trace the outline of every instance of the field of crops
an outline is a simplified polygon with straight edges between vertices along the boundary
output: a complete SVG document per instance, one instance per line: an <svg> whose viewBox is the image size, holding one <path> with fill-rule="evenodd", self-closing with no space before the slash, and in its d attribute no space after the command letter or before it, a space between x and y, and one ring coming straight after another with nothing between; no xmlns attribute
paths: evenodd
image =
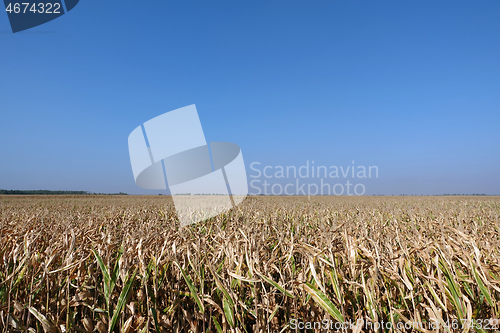
<svg viewBox="0 0 500 333"><path fill-rule="evenodd" d="M170 198L165 196L0 196L0 329L4 332L93 332L327 332L417 332L494 332L500 313L500 197L310 197L248 197L237 209L191 226L179 228Z"/></svg>

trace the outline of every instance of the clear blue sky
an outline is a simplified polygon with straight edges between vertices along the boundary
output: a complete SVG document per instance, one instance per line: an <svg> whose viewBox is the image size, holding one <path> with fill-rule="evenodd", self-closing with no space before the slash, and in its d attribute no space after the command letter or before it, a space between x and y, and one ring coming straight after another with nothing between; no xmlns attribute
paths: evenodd
<svg viewBox="0 0 500 333"><path fill-rule="evenodd" d="M85 190L97 192L151 193L135 186L128 156L127 137L136 126L162 113L196 103L207 141L227 141L239 144L246 164L302 166L308 160L325 166L377 165L380 178L366 182L366 194L385 194L500 193L500 0L467 1L335 0L320 1L170 0L85 0L67 14L53 21L25 32L11 34L6 13L0 15L0 188L19 189Z"/></svg>

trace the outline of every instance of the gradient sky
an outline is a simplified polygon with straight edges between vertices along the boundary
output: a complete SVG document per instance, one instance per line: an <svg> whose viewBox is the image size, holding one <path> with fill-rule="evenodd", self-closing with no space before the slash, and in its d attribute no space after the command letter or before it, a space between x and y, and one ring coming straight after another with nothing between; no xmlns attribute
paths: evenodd
<svg viewBox="0 0 500 333"><path fill-rule="evenodd" d="M366 194L425 194L470 193L500 194L500 0L469 1L331 0L322 1L166 0L81 1L69 14L25 32L12 34L6 14L0 14L0 189L85 190L95 192L157 193L139 188L134 183L128 154L127 139L130 132L140 124L162 113L195 103L208 141L229 141L240 145L246 165L256 161L266 165L300 166L309 161L328 166L377 165L380 177L366 182Z"/></svg>

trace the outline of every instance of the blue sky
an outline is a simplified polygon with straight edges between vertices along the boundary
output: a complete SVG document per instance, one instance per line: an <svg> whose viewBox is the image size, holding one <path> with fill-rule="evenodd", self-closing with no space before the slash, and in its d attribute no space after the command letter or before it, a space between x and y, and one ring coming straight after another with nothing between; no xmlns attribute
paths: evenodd
<svg viewBox="0 0 500 333"><path fill-rule="evenodd" d="M366 194L420 194L475 193L500 194L500 2L496 0L469 1L360 1L356 0L298 1L229 1L105 0L101 1L81 1L74 10L50 23L12 35L6 14L0 14L0 189L57 189L105 192L152 193L135 186L128 154L127 137L136 126L162 113L195 103L208 141L230 141L241 146L245 163L260 162L262 166L300 166L309 161L328 166L377 165L380 177L366 181Z"/></svg>

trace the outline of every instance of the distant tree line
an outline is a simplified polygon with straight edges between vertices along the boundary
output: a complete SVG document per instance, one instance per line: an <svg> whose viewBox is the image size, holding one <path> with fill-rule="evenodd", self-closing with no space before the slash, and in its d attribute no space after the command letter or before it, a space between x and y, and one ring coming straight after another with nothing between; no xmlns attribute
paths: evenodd
<svg viewBox="0 0 500 333"><path fill-rule="evenodd" d="M86 194L99 195L128 195L128 193L123 192L119 192L117 193L88 193Z"/></svg>
<svg viewBox="0 0 500 333"><path fill-rule="evenodd" d="M49 190L8 190L0 189L0 194L9 195L126 195L128 194L123 192L115 193L93 193L86 191L73 191L55 190L57 191Z"/></svg>

